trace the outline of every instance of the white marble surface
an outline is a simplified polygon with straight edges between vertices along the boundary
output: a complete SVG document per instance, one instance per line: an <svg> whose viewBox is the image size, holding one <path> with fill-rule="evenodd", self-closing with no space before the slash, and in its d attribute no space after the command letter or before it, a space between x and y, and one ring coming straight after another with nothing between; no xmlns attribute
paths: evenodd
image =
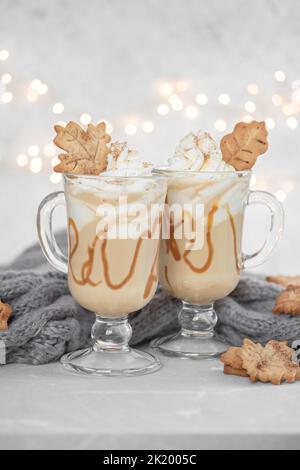
<svg viewBox="0 0 300 470"><path fill-rule="evenodd" d="M53 139L53 123L59 119L78 120L81 113L88 112L97 120L104 117L113 123L115 138L124 139L124 125L129 119L137 123L138 133L129 138L130 144L139 149L144 157L158 163L165 161L172 154L177 140L189 130L201 127L210 130L220 139L221 135L214 128L214 122L221 118L226 120L229 129L245 115L244 105L247 100L253 100L257 104L256 118L274 117L276 125L270 136L270 149L267 157L261 158L255 170L258 178L257 186L275 192L285 186L286 181L293 181L295 191L287 194L285 205L287 214L285 239L275 257L261 269L267 272L299 272L300 252L298 248L299 226L299 127L295 130L288 129L282 110L272 105L271 99L272 93L280 93L287 103L291 98L292 82L300 79L298 58L300 45L299 27L300 15L299 0L225 0L163 0L89 0L88 5L82 0L47 1L43 0L1 0L0 49L9 49L10 55L8 61L0 61L0 73L11 73L13 78L7 89L15 95L13 101L7 105L0 104L0 212L2 225L0 232L0 263L8 261L36 238L35 215L40 198L59 187L48 182L51 169L50 159L42 154L43 168L40 174L31 174L28 167L21 169L16 166L16 156L27 151L28 145L37 144L41 148ZM184 79L188 85L188 91L182 95L185 105L195 104L196 93L203 92L208 96L208 106L198 108L199 115L193 120L186 119L185 112L172 111L168 116L159 116L156 111L157 105L165 99L158 92L158 85L165 80L172 82ZM249 215L249 228L246 233L246 245L252 250L262 242L266 228L265 216ZM43 80L49 87L49 92L34 103L29 103L26 98L28 86L34 77ZM143 133L140 126L145 119L153 120L156 128L152 134ZM251 97L247 92L247 84L256 81L260 90L259 95ZM220 104L217 98L222 91L230 95L231 103L227 107ZM53 115L52 104L60 101L66 106L62 115ZM275 70L283 70L288 78L285 83L279 83L274 80Z"/></svg>
<svg viewBox="0 0 300 470"><path fill-rule="evenodd" d="M66 372L58 363L41 366L9 365L0 367L0 449L7 449L172 449L231 449L300 448L300 421L299 400L300 384L275 386L264 384L251 384L247 379L224 376L220 361L184 361L173 359L164 359L165 367L156 374L132 378L101 378L76 376Z"/></svg>

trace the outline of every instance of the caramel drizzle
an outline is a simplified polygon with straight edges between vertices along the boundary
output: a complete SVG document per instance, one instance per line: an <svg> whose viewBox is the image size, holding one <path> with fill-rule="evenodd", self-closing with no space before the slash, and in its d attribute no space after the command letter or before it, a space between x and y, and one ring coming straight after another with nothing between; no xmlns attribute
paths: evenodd
<svg viewBox="0 0 300 470"><path fill-rule="evenodd" d="M234 218L230 210L229 205L226 205L226 211L229 218L230 223L232 231L233 237L233 242L235 259L236 267L238 273L240 273L239 259L238 254L237 239L237 235L235 225Z"/></svg>
<svg viewBox="0 0 300 470"><path fill-rule="evenodd" d="M77 227L75 221L71 218L69 218L69 241L70 249L69 264L71 273L74 280L78 285L84 285L88 284L92 286L98 286L102 281L94 282L90 277L92 272L94 260L95 250L98 239L98 237L96 236L91 246L88 247L88 258L82 266L81 271L81 279L79 279L75 276L72 265L72 259L76 252L78 248L79 244L79 235ZM74 234L75 240L73 248L71 248L71 242L70 227L72 227Z"/></svg>
<svg viewBox="0 0 300 470"><path fill-rule="evenodd" d="M128 273L122 281L118 283L112 283L109 272L109 265L106 254L107 239L103 240L101 248L101 253L103 265L105 282L112 290L117 290L121 288L132 278L138 258L138 256L141 246L143 239L140 237L138 240L135 250L132 262L130 267Z"/></svg>
<svg viewBox="0 0 300 470"><path fill-rule="evenodd" d="M150 295L153 285L158 281L157 270L158 250L158 248L153 262L150 272L145 288L143 298L145 299Z"/></svg>
<svg viewBox="0 0 300 470"><path fill-rule="evenodd" d="M215 214L218 210L218 206L214 205L210 211L208 215L207 222L207 226L206 239L208 247L208 254L206 262L200 267L196 267L188 258L189 254L191 250L185 250L183 255L183 259L187 265L188 265L191 270L197 273L202 273L208 270L212 262L214 253L214 247L212 242L212 238L211 231L214 219Z"/></svg>

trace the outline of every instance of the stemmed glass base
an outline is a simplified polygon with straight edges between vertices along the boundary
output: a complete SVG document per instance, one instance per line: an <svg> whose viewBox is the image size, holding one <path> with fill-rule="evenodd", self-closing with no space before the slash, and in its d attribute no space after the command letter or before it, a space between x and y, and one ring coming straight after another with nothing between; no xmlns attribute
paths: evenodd
<svg viewBox="0 0 300 470"><path fill-rule="evenodd" d="M196 359L202 359L215 357L219 356L228 349L228 345L217 338L213 328L217 322L217 316L212 304L199 306L183 302L183 306L179 314L179 322L181 326L181 331L176 334L167 336L153 340L150 346L163 355L174 357Z"/></svg>
<svg viewBox="0 0 300 470"><path fill-rule="evenodd" d="M161 363L159 359L148 353L129 348L128 344L132 333L131 327L126 317L121 319L108 319L97 317L92 329L92 333L93 347L69 353L62 357L61 362L65 369L74 372L86 375L107 376L129 376L142 375L154 372L161 368Z"/></svg>

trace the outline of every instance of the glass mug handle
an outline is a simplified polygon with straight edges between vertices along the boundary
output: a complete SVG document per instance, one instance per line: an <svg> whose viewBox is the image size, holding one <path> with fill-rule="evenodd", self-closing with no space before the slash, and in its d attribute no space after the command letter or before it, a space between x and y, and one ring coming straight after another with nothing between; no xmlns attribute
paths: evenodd
<svg viewBox="0 0 300 470"><path fill-rule="evenodd" d="M271 221L268 235L261 249L253 254L242 254L242 269L246 269L255 267L264 263L270 256L278 244L282 237L284 225L284 211L280 202L270 193L262 191L251 191L248 196L247 205L251 205L258 204L266 206L268 208L271 215Z"/></svg>
<svg viewBox="0 0 300 470"><path fill-rule="evenodd" d="M45 197L40 204L37 216L37 229L41 247L44 254L49 263L56 269L66 274L68 270L68 260L59 247L55 239L52 222L54 210L59 206L66 206L64 191L52 193Z"/></svg>

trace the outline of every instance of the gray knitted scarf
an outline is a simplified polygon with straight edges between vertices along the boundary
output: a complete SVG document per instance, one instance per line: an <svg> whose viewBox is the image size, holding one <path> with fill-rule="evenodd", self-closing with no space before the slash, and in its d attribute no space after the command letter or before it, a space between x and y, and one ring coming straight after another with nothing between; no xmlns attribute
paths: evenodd
<svg viewBox="0 0 300 470"><path fill-rule="evenodd" d="M95 316L78 305L70 295L65 274L52 271L37 244L28 249L11 264L0 268L0 298L12 305L13 311L8 331L0 333L0 339L5 343L6 363L18 362L23 363L40 364L58 360L64 353L87 346L90 341L90 332ZM234 292L226 298L217 302L216 307L219 318L217 333L232 345L240 345L244 336L263 343L271 339L292 341L300 338L300 319L284 315L276 316L271 313L275 298L282 288L266 282L260 277L252 275L244 275ZM130 316L130 321L133 328L132 345L136 345L158 336L178 330L177 314L181 303L159 288L154 298L146 307ZM66 249L64 237L60 234L58 238L62 246Z"/></svg>

